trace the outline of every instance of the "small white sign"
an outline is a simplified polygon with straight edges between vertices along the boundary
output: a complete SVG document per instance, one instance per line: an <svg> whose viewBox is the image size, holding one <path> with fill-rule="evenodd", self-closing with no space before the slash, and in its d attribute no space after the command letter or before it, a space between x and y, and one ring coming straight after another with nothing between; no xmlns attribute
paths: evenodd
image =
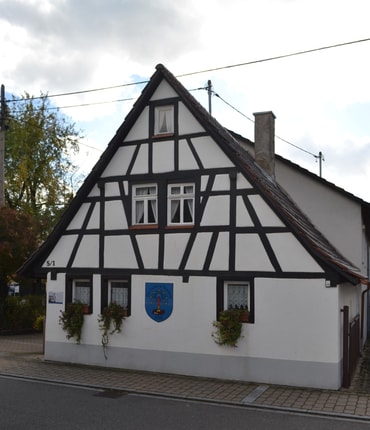
<svg viewBox="0 0 370 430"><path fill-rule="evenodd" d="M63 292L49 292L48 297L48 302L51 304L63 304L63 300L64 296Z"/></svg>

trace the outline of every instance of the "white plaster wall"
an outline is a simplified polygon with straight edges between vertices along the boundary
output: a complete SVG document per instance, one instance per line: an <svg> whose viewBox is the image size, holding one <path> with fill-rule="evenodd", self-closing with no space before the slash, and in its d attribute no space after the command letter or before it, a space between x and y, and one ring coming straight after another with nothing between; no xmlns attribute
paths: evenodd
<svg viewBox="0 0 370 430"><path fill-rule="evenodd" d="M99 228L100 224L100 203L96 203L95 205L88 224L87 227L87 229L95 229Z"/></svg>
<svg viewBox="0 0 370 430"><path fill-rule="evenodd" d="M194 157L193 153L191 151L187 141L183 139L179 141L179 169L182 170L189 170L198 169L199 167L195 158Z"/></svg>
<svg viewBox="0 0 370 430"><path fill-rule="evenodd" d="M201 221L201 226L222 225L229 225L230 221L230 197L227 195L220 196L209 196Z"/></svg>
<svg viewBox="0 0 370 430"><path fill-rule="evenodd" d="M139 116L132 128L130 130L125 139L125 141L131 141L144 139L148 138L149 134L149 108L150 107L146 106Z"/></svg>
<svg viewBox="0 0 370 430"><path fill-rule="evenodd" d="M105 184L105 197L119 197L120 195L119 185L118 182L108 182L106 183Z"/></svg>
<svg viewBox="0 0 370 430"><path fill-rule="evenodd" d="M216 292L216 282L215 278L190 277L189 283L183 283L181 277L151 276L139 276L132 276L132 292L131 315L124 323L125 326L121 337L112 335L112 345L117 345L135 348L150 349L161 351L201 352L213 347L213 340L211 336L212 322L216 316L215 302ZM174 292L173 310L171 316L166 320L159 323L153 320L146 314L145 305L145 282L173 282Z"/></svg>
<svg viewBox="0 0 370 430"><path fill-rule="evenodd" d="M177 97L178 97L178 95L168 83L164 80L162 80L162 81L159 85L154 93L151 98L151 100L158 100L166 98Z"/></svg>
<svg viewBox="0 0 370 430"><path fill-rule="evenodd" d="M282 222L262 198L260 195L250 195L249 198L260 221L262 226L273 226L277 227L284 226Z"/></svg>
<svg viewBox="0 0 370 430"><path fill-rule="evenodd" d="M56 267L66 267L77 239L78 235L63 235L59 240L49 255L46 261L44 262L43 267L55 266Z"/></svg>
<svg viewBox="0 0 370 430"><path fill-rule="evenodd" d="M148 163L149 157L148 148L148 144L141 144L140 147L138 154L131 172L133 174L143 174L148 173Z"/></svg>
<svg viewBox="0 0 370 430"><path fill-rule="evenodd" d="M361 293L362 289L360 285L355 286L349 283L340 285L339 290L339 300L340 300L339 304L341 309L345 306L349 306L349 318L351 319L355 317L356 315L361 313Z"/></svg>
<svg viewBox="0 0 370 430"><path fill-rule="evenodd" d="M149 269L153 268L154 269L158 267L159 243L159 234L147 234L145 235L136 235L136 238L141 256L143 261L144 268Z"/></svg>
<svg viewBox="0 0 370 430"><path fill-rule="evenodd" d="M338 340L340 315L339 308L339 294L337 288L325 288L325 279L310 280L292 279L255 279L255 324L247 327L248 334L244 340L247 354L252 356L303 361L331 362L336 364L340 359L340 353Z"/></svg>
<svg viewBox="0 0 370 430"><path fill-rule="evenodd" d="M47 300L46 323L45 336L46 346L45 357L48 359L47 342L62 342L71 344L75 344L76 340L72 337L69 341L59 322L60 313L65 310L65 289L66 283L65 274L58 273L57 280L52 281L48 274L47 285L47 298L50 292L60 293L63 298L63 303L48 303L48 298ZM84 315L84 322L81 337L81 346L88 344L98 345L101 344L101 333L98 326L98 317L101 307L101 282L100 275L93 275L93 310L92 314ZM81 354L79 360L74 360L83 363L88 361L88 358L84 357L84 352L82 347L77 351Z"/></svg>
<svg viewBox="0 0 370 430"><path fill-rule="evenodd" d="M119 147L107 166L101 176L102 178L112 176L125 175L126 173L136 147L135 145L130 145L132 146L127 146Z"/></svg>
<svg viewBox="0 0 370 430"><path fill-rule="evenodd" d="M282 233L271 233L267 235L269 241L279 263L283 271L288 272L290 271L295 272L322 272L323 270L316 261L307 251L291 232L284 232Z"/></svg>
<svg viewBox="0 0 370 430"><path fill-rule="evenodd" d="M122 200L117 200L115 201L106 201L105 204L105 226L104 226L106 230L119 229L127 229L128 227L126 216L123 206Z"/></svg>
<svg viewBox="0 0 370 430"><path fill-rule="evenodd" d="M200 124L189 111L181 101L179 104L179 135L187 134L192 133L204 132L204 129Z"/></svg>
<svg viewBox="0 0 370 430"><path fill-rule="evenodd" d="M328 187L325 187L310 178L296 172L296 170L278 161L276 163L276 179L287 191L299 206L308 216L315 225L329 240L338 249L354 264L359 268L363 268L362 233L362 229L361 208L359 204Z"/></svg>
<svg viewBox="0 0 370 430"><path fill-rule="evenodd" d="M64 304L47 304L46 346L45 358L73 362L147 370L246 380L260 382L335 388L340 386L340 318L338 310L338 288L325 288L325 280L255 279L255 324L244 324L237 348L224 347L216 344L212 336L214 329L212 323L216 317L216 277L190 277L189 282L184 283L181 277L132 275L132 292L131 315L123 323L122 332L109 336L108 361L105 361L101 344L101 332L98 327L98 316L100 312L100 275L93 275L93 314L85 316L81 345L75 345L75 339L68 340L58 322ZM151 319L145 312L145 282L172 282L174 286L173 312L168 319L159 323ZM65 276L59 273L56 281L48 280L47 291L64 292ZM150 357L155 358L156 365Z"/></svg>
<svg viewBox="0 0 370 430"><path fill-rule="evenodd" d="M107 268L119 268L123 267L130 268L138 268L135 254L132 245L131 241L130 236L126 235L120 236L105 236L104 257L104 266Z"/></svg>
<svg viewBox="0 0 370 430"><path fill-rule="evenodd" d="M230 167L234 167L234 165L231 161L221 149L217 143L211 138L207 136L207 137L192 138L192 142L201 160L204 167L205 168Z"/></svg>
<svg viewBox="0 0 370 430"><path fill-rule="evenodd" d="M212 322L216 317L216 279L191 277L188 283L183 283L181 277L149 276L132 276L132 292L131 315L124 321L122 333L110 336L109 346L170 351L200 352L214 349L214 342L211 335L212 331ZM167 320L160 323L153 320L146 314L145 307L145 282L174 282L174 301L173 312ZM100 295L101 284L99 275L93 275L93 313L85 316L81 344L101 345L101 333L98 327L98 317L101 308ZM65 333L58 323L60 314L65 308L64 301L63 304L47 304L46 342L58 342L75 343L74 339L67 340ZM47 287L47 292L57 292L62 293L65 302L65 274L58 274L57 281L51 281L49 276Z"/></svg>
<svg viewBox="0 0 370 430"><path fill-rule="evenodd" d="M46 295L47 298L46 315L45 340L47 345L47 341L63 342L67 341L65 334L58 322L62 311L64 311L65 307L65 274L60 274L60 272L57 276L57 280L51 280L49 273L47 278ZM56 293L62 298L63 302L61 303L49 303L48 298L50 293ZM47 348L44 355L47 357Z"/></svg>
<svg viewBox="0 0 370 430"><path fill-rule="evenodd" d="M273 267L258 234L236 234L236 246L235 265L235 269L239 271L274 271Z"/></svg>
<svg viewBox="0 0 370 430"><path fill-rule="evenodd" d="M153 146L153 173L157 173L170 172L174 171L174 141L156 141Z"/></svg>
<svg viewBox="0 0 370 430"><path fill-rule="evenodd" d="M99 235L84 235L78 248L76 255L72 264L72 267L76 267L80 268L82 267L91 268L99 266Z"/></svg>
<svg viewBox="0 0 370 430"><path fill-rule="evenodd" d="M82 225L85 220L86 216L87 213L91 203L83 203L70 223L67 228L67 230L75 229L79 229L83 226Z"/></svg>

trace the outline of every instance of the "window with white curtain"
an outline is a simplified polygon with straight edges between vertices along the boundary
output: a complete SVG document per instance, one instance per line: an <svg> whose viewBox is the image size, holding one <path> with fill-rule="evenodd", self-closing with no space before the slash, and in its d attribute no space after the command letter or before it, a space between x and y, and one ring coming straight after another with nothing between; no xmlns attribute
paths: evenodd
<svg viewBox="0 0 370 430"><path fill-rule="evenodd" d="M168 187L168 224L173 225L182 224L180 225L193 224L194 222L194 198L195 188L194 184L169 184Z"/></svg>
<svg viewBox="0 0 370 430"><path fill-rule="evenodd" d="M174 109L172 105L166 106L157 106L155 109L155 127L154 134L157 135L166 134L170 134L174 132Z"/></svg>
<svg viewBox="0 0 370 430"><path fill-rule="evenodd" d="M108 291L109 303L115 303L120 305L126 309L128 309L128 281L124 280L111 280L113 281L109 281L108 287Z"/></svg>
<svg viewBox="0 0 370 430"><path fill-rule="evenodd" d="M241 309L250 310L250 297L249 299L250 291L250 282L225 282L224 287L224 309Z"/></svg>
<svg viewBox="0 0 370 430"><path fill-rule="evenodd" d="M82 280L74 280L73 283L73 287L72 298L73 302L79 302L89 306L91 305L91 290L92 286L91 284L91 280L84 280L80 279Z"/></svg>
<svg viewBox="0 0 370 430"><path fill-rule="evenodd" d="M157 224L157 184L149 184L147 185L138 185L133 187L133 224Z"/></svg>

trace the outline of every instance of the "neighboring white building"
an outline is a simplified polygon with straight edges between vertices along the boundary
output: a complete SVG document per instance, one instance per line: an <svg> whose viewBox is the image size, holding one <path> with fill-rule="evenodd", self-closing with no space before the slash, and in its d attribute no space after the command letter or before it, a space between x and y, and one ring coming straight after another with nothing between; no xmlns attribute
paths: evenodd
<svg viewBox="0 0 370 430"><path fill-rule="evenodd" d="M369 248L361 227L366 224L357 206L369 213L368 203L352 202L344 196L332 197L339 207L329 223L320 211L319 202L324 201L328 210L324 186L313 205L310 194L305 200L306 189L291 183L287 171L294 168L274 158L272 148L274 116L269 112L256 114L256 148L266 149L254 159L243 147L251 142L229 132L210 116L163 65L158 65L157 70L49 238L19 271L27 276L47 276L47 292L51 299L47 306L45 342L45 358L51 360L161 372L269 383L337 389L342 385L343 329L341 309L348 305L351 318L361 312L361 297L367 283L367 266L361 253ZM214 342L212 323L232 299L234 304L247 304L251 313L250 323L243 323L242 335L236 348L221 346ZM122 332L111 336L106 358L103 353L97 318L114 294L127 303L129 315L124 322ZM58 322L61 309L77 297L89 304L89 313L85 317L81 345L67 339ZM287 188L294 201L274 178L274 163L278 181ZM363 248L357 249L357 241L365 240ZM310 220L325 233L325 238ZM306 192L313 193L315 185Z"/></svg>

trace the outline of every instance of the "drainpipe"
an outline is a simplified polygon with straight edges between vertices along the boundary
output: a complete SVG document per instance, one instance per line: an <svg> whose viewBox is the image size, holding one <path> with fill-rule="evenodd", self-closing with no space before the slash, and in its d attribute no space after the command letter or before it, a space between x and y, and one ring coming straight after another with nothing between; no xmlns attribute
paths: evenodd
<svg viewBox="0 0 370 430"><path fill-rule="evenodd" d="M370 282L366 282L367 286L366 290L363 291L361 297L361 344L362 344L364 329L364 325L365 301L365 296L370 290Z"/></svg>

